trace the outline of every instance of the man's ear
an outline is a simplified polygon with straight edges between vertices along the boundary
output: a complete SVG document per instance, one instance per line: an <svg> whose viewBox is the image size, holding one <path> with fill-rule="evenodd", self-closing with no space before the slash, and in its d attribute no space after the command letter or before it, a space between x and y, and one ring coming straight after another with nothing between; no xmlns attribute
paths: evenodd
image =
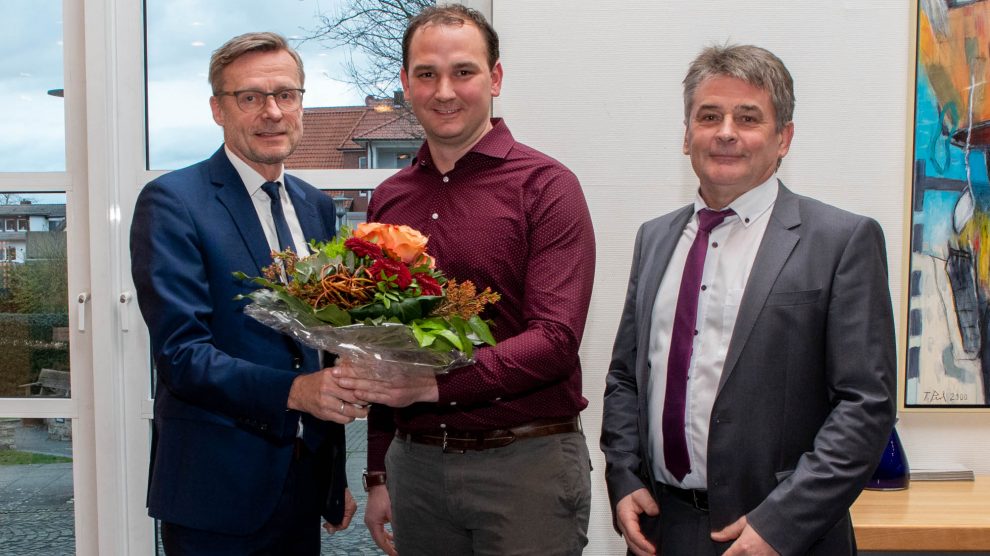
<svg viewBox="0 0 990 556"><path fill-rule="evenodd" d="M214 121L220 126L223 127L224 125L224 117L222 108L220 105L220 98L216 96L210 96L210 106Z"/></svg>
<svg viewBox="0 0 990 556"><path fill-rule="evenodd" d="M503 76L503 68L499 59L491 70L491 80L492 84L490 93L492 97L499 97L501 88Z"/></svg>
<svg viewBox="0 0 990 556"><path fill-rule="evenodd" d="M794 135L794 121L786 123L780 133L780 142L778 150L778 159L782 160L789 151L789 148Z"/></svg>
<svg viewBox="0 0 990 556"><path fill-rule="evenodd" d="M404 99L410 99L409 82L409 77L406 69L403 67L400 71L400 81L403 88Z"/></svg>

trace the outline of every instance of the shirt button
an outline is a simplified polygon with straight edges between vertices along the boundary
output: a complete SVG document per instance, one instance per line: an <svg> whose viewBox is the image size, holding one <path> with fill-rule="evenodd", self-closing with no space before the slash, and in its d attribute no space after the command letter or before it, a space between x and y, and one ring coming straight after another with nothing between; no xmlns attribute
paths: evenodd
<svg viewBox="0 0 990 556"><path fill-rule="evenodd" d="M449 181L449 177L447 176L443 176L442 180L444 183L448 183Z"/></svg>
<svg viewBox="0 0 990 556"><path fill-rule="evenodd" d="M712 245L713 248L717 248L718 247L718 243L717 242L713 242Z"/></svg>
<svg viewBox="0 0 990 556"><path fill-rule="evenodd" d="M700 289L702 290L700 291L705 291L707 290L707 286L706 285L702 285Z"/></svg>
<svg viewBox="0 0 990 556"><path fill-rule="evenodd" d="M744 222L748 224L750 221L750 219L749 218L745 218Z"/></svg>
<svg viewBox="0 0 990 556"><path fill-rule="evenodd" d="M455 401L453 401L448 405L452 406L456 406L457 402Z"/></svg>
<svg viewBox="0 0 990 556"><path fill-rule="evenodd" d="M444 423L442 423L439 425L441 429L445 429L446 428L446 424Z"/></svg>
<svg viewBox="0 0 990 556"><path fill-rule="evenodd" d="M432 219L435 220L439 218L439 217L438 213L433 213L431 216Z"/></svg>
<svg viewBox="0 0 990 556"><path fill-rule="evenodd" d="M694 330L693 333L696 337L699 333L699 331L698 330Z"/></svg>

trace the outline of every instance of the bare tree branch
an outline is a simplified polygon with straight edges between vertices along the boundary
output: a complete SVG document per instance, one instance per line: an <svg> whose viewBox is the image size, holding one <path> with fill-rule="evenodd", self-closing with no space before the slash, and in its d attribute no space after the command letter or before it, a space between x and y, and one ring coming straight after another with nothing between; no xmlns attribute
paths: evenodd
<svg viewBox="0 0 990 556"><path fill-rule="evenodd" d="M363 94L379 98L387 98L400 88L399 77L402 59L401 40L408 21L425 7L434 5L434 0L351 0L348 4L328 13L322 13L317 16L318 26L310 31L303 41L316 40L329 49L344 47L352 50L344 64L344 81L356 86Z"/></svg>

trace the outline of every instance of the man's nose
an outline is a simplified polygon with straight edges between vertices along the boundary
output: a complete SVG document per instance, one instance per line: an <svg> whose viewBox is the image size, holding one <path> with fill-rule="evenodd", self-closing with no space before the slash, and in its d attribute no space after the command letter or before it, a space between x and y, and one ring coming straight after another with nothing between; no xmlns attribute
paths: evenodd
<svg viewBox="0 0 990 556"><path fill-rule="evenodd" d="M456 96L450 79L445 77L440 77L438 81L435 96L437 100L444 101L453 100Z"/></svg>
<svg viewBox="0 0 990 556"><path fill-rule="evenodd" d="M727 142L734 141L737 137L737 129L733 119L730 117L725 117L718 128L716 136L718 140Z"/></svg>
<svg viewBox="0 0 990 556"><path fill-rule="evenodd" d="M262 110L262 113L266 118L274 120L280 120L283 114L281 109L278 106L273 95L265 96L265 103Z"/></svg>

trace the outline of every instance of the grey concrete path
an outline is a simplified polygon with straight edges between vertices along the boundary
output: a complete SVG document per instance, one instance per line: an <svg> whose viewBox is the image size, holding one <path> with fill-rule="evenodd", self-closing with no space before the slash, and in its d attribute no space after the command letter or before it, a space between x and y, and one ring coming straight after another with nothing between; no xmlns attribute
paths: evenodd
<svg viewBox="0 0 990 556"><path fill-rule="evenodd" d="M72 476L72 463L0 466L0 556L66 556L74 554L74 522ZM348 426L347 433L348 459L348 477L351 490L359 505L359 510L348 530L324 537L322 554L336 556L380 555L363 523L366 496L361 486L361 475L366 459L366 422L360 421ZM71 456L71 443L48 440L45 427L21 427L17 430L16 442L18 450L53 455ZM147 554L154 554L155 550L150 546Z"/></svg>

